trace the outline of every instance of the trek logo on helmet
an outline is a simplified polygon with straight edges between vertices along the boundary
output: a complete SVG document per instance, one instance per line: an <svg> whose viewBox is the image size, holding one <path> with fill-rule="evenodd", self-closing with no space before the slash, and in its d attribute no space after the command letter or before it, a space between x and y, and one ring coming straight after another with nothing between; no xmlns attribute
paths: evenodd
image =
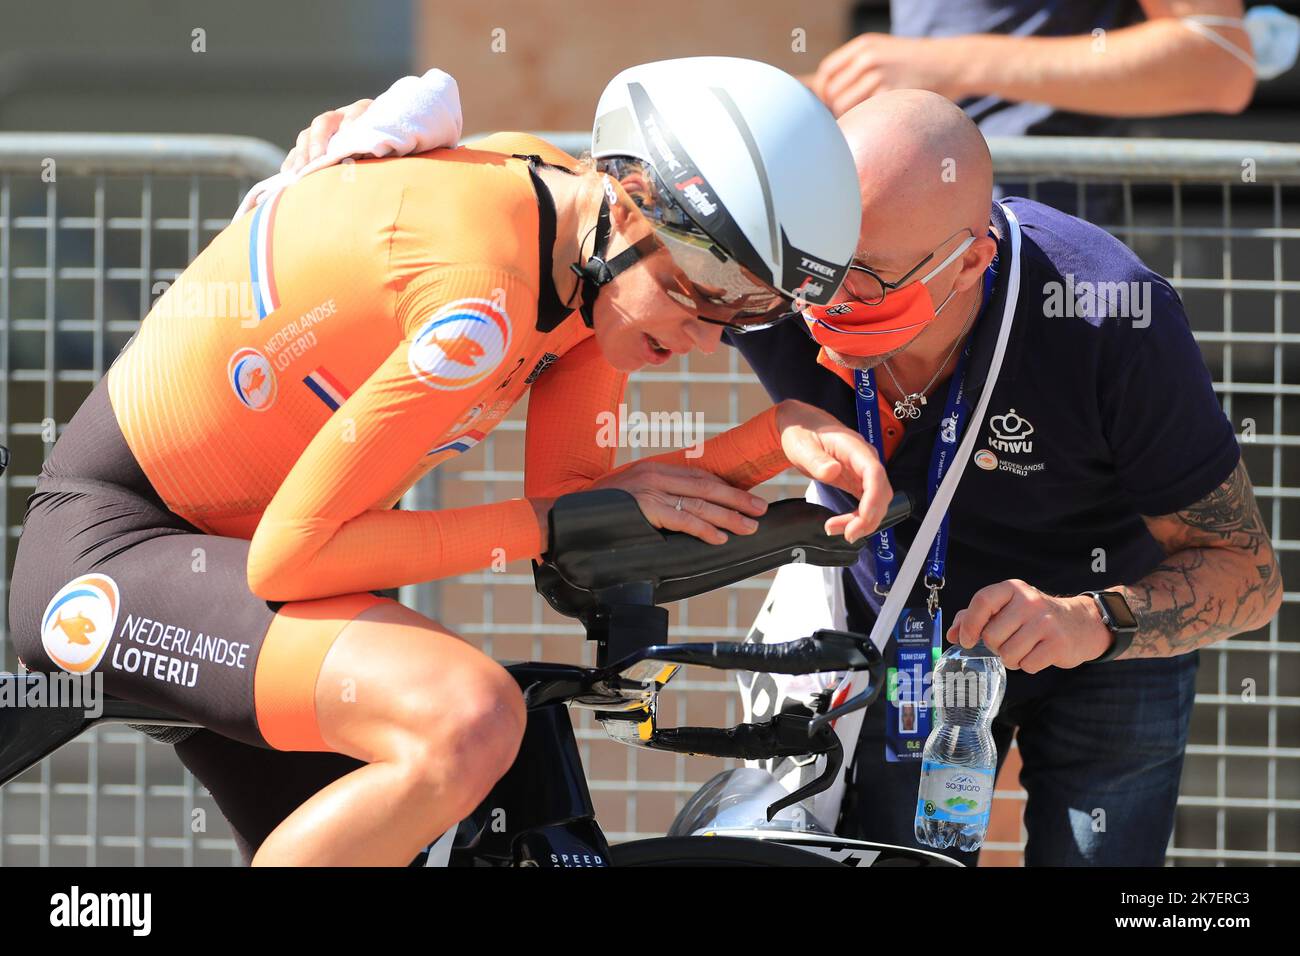
<svg viewBox="0 0 1300 956"><path fill-rule="evenodd" d="M801 268L806 271L811 270L831 279L836 278L837 270L833 267L826 264L810 258L806 255L801 255Z"/></svg>
<svg viewBox="0 0 1300 956"><path fill-rule="evenodd" d="M784 272L783 285L787 288L797 288L806 304L822 304L830 295L827 291L827 285L832 292L839 287L840 281L846 270L845 266L839 266L816 257L791 245L783 228L781 232L782 260ZM809 276L815 281L809 284Z"/></svg>

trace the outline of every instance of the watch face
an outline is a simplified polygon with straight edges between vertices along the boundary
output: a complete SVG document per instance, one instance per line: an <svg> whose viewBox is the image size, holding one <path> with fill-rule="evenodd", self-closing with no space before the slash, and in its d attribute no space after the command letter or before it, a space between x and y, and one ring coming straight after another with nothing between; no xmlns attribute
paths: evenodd
<svg viewBox="0 0 1300 956"><path fill-rule="evenodd" d="M1103 591L1098 593L1099 598L1105 607L1110 618L1110 624L1117 630L1136 630L1137 622L1123 595L1113 591Z"/></svg>

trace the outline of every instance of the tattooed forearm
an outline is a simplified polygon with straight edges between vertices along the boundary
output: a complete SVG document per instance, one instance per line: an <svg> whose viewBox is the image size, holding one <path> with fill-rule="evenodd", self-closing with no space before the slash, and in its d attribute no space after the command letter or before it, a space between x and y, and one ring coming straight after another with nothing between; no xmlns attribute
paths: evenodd
<svg viewBox="0 0 1300 956"><path fill-rule="evenodd" d="M1189 508L1170 515L1146 519L1148 527L1167 552L1167 560L1138 582L1123 589L1140 627L1125 657L1166 657L1188 652L1242 632L1263 626L1277 612L1282 596L1281 574L1245 468L1240 462L1231 476L1219 488Z"/></svg>

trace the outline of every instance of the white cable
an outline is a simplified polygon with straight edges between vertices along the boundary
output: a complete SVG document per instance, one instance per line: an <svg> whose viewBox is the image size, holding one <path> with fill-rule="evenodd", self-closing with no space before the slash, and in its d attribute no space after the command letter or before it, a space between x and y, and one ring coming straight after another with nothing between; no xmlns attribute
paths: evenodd
<svg viewBox="0 0 1300 956"><path fill-rule="evenodd" d="M999 203L1007 219L1009 229L1010 261L1007 265L1007 289L1001 323L988 373L979 399L951 465L928 508L895 581L891 587L870 634L870 640L882 653L925 562L932 542L946 513L972 452L1005 357L1020 289L1020 260L1021 234L1018 220L1010 208ZM835 784L824 793L814 797L814 813L821 819L837 820L847 773L852 764L865 711L858 710L839 719L833 726L845 749L844 762ZM834 700L848 700L863 690L866 678L861 670L850 674L846 693L836 692Z"/></svg>

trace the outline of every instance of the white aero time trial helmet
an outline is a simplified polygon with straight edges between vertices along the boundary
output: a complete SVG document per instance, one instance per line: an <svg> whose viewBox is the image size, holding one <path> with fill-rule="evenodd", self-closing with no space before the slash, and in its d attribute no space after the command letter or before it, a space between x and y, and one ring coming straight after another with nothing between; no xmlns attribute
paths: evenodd
<svg viewBox="0 0 1300 956"><path fill-rule="evenodd" d="M591 151L598 168L621 183L686 276L718 304L734 307L740 316L755 318L794 303L826 304L838 289L857 246L861 215L859 186L850 149L829 110L798 80L770 64L730 57L695 57L649 63L624 70L609 83L598 102Z"/></svg>

